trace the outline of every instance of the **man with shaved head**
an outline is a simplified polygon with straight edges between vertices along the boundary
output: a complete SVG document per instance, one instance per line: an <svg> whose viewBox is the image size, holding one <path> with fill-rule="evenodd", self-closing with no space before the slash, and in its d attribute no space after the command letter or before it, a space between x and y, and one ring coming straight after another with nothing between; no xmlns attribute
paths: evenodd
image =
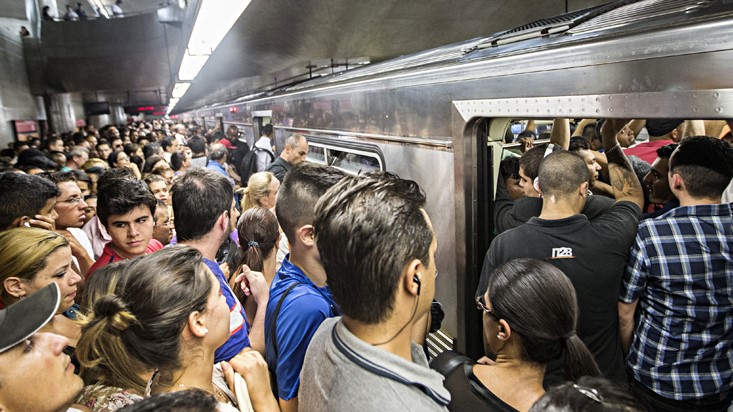
<svg viewBox="0 0 733 412"><path fill-rule="evenodd" d="M279 157L268 166L267 171L271 172L282 182L286 174L293 165L297 165L305 160L308 152L308 142L301 134L292 134L286 139L284 148Z"/></svg>
<svg viewBox="0 0 733 412"><path fill-rule="evenodd" d="M493 269L515 258L533 258L547 261L562 270L572 282L577 292L580 316L576 332L593 354L600 369L607 378L622 383L626 381L623 359L619 338L617 302L622 276L644 202L642 189L637 177L625 156L615 136L625 122L607 121L603 128L603 140L608 160L612 187L616 201L608 211L591 221L581 213L588 197L591 178L586 161L575 152L561 151L549 154L540 163L538 175L538 188L543 202L541 214L520 226L502 233L494 239L485 258L478 292L484 292ZM544 382L550 384L562 382L562 362L550 362Z"/></svg>

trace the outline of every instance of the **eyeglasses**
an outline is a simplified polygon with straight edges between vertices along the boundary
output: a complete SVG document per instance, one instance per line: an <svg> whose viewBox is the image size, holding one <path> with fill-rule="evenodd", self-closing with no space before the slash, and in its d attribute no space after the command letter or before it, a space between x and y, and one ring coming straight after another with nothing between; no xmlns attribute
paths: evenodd
<svg viewBox="0 0 733 412"><path fill-rule="evenodd" d="M70 204L75 205L79 203L83 202L83 198L79 197L73 197L65 200L59 201L57 202L60 203L66 203Z"/></svg>
<svg viewBox="0 0 733 412"><path fill-rule="evenodd" d="M484 312L493 318L498 321L500 319L491 309L487 307L483 301L484 299L482 295L475 300L477 309L482 311Z"/></svg>

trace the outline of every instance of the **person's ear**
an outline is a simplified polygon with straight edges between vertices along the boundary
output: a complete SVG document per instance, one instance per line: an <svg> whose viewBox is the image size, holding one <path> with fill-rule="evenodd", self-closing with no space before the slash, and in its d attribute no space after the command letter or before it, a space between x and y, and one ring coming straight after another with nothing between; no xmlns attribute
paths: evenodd
<svg viewBox="0 0 733 412"><path fill-rule="evenodd" d="M199 338L204 338L208 332L206 325L201 312L197 311L191 312L188 317L187 324L189 330L192 335Z"/></svg>
<svg viewBox="0 0 733 412"><path fill-rule="evenodd" d="M512 333L511 327L509 325L504 319L500 319L498 323L498 326L499 330L497 336L497 338L503 341L506 341L511 337Z"/></svg>
<svg viewBox="0 0 733 412"><path fill-rule="evenodd" d="M30 222L31 218L28 216L22 216L13 220L8 228L25 227L31 227Z"/></svg>
<svg viewBox="0 0 733 412"><path fill-rule="evenodd" d="M406 292L411 295L418 296L424 279L422 272L421 273L422 264L419 259L412 259L406 266L403 272L403 285Z"/></svg>
<svg viewBox="0 0 733 412"><path fill-rule="evenodd" d="M313 225L305 225L300 227L297 231L297 236L300 242L309 247L315 247L315 242L314 229Z"/></svg>
<svg viewBox="0 0 733 412"><path fill-rule="evenodd" d="M3 280L3 286L7 293L17 299L19 299L26 296L25 286L20 278L12 276L10 276Z"/></svg>
<svg viewBox="0 0 733 412"><path fill-rule="evenodd" d="M282 238L282 233L278 232L278 235L274 245L276 251L279 250L279 245Z"/></svg>
<svg viewBox="0 0 733 412"><path fill-rule="evenodd" d="M684 189L684 182L680 175L678 174L672 174L670 178L669 179L669 184L671 189L679 191Z"/></svg>
<svg viewBox="0 0 733 412"><path fill-rule="evenodd" d="M582 182L579 187L580 196L584 198L587 196L589 183L587 182Z"/></svg>

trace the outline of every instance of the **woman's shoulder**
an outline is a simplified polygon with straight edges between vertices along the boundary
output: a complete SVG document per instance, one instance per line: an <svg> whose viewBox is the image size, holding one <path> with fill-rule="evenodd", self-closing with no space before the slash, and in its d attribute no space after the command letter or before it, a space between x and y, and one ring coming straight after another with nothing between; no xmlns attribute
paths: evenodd
<svg viewBox="0 0 733 412"><path fill-rule="evenodd" d="M78 402L96 412L113 412L143 399L142 396L136 394L130 391L120 388L98 384L85 386Z"/></svg>

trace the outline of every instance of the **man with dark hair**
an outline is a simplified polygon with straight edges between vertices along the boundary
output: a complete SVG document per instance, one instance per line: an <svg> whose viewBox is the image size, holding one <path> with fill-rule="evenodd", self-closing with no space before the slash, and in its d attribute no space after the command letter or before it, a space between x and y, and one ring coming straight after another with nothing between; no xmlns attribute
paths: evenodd
<svg viewBox="0 0 733 412"><path fill-rule="evenodd" d="M679 201L670 188L668 178L669 164L669 160L672 154L677 147L677 143L673 143L661 147L656 150L657 158L651 165L650 171L644 176L643 181L648 188L649 202L653 204L664 205L660 209L642 214L642 220L660 216L673 209L679 206Z"/></svg>
<svg viewBox="0 0 733 412"><path fill-rule="evenodd" d="M680 206L655 219L647 219L640 223L622 285L619 306L622 345L628 352L627 364L632 391L650 411L684 410L725 411L731 403L729 393L733 379L733 325L730 320L733 309L733 289L730 284L733 267L733 213L730 204L721 204L721 195L733 176L733 148L717 138L698 136L682 140L669 159L668 181L671 191L679 201ZM635 326L634 315L641 302L639 323Z"/></svg>
<svg viewBox="0 0 733 412"><path fill-rule="evenodd" d="M54 227L54 222L58 215L55 210L56 198L60 192L55 184L39 176L10 172L0 172L0 231L20 227L37 227L51 231Z"/></svg>
<svg viewBox="0 0 733 412"><path fill-rule="evenodd" d="M188 171L173 184L171 191L176 233L178 243L196 248L202 253L206 265L216 276L230 311L230 336L226 343L217 349L214 362L230 360L246 348L250 346L261 353L264 352L263 322L268 295L267 284L261 273L244 270L246 280L257 305L256 315L250 330L244 310L228 283L228 277L215 260L218 249L234 228L239 214L235 207L232 186L223 176L209 169L195 168Z"/></svg>
<svg viewBox="0 0 733 412"><path fill-rule="evenodd" d="M169 164L171 159L171 155L179 151L180 146L178 142L175 138L171 137L165 137L160 143L163 150L163 156Z"/></svg>
<svg viewBox="0 0 733 412"><path fill-rule="evenodd" d="M240 175L241 175L240 170L242 160L244 157L250 150L249 146L244 135L240 133L238 127L232 124L228 126L225 140L218 142L221 143L227 142L229 146L225 145L230 150L229 156L229 164L236 168L232 171L237 173L237 178L234 180L241 180ZM245 181L243 185L247 185Z"/></svg>
<svg viewBox="0 0 733 412"><path fill-rule="evenodd" d="M549 154L541 163L538 182L543 202L540 217L533 217L525 224L502 233L493 240L484 260L477 297L485 291L491 272L501 264L520 257L540 259L555 265L567 275L577 291L579 311L577 334L593 354L601 371L608 378L618 382L626 381L618 333L617 291L619 287L643 203L643 193L639 181L614 136L626 122L609 119L602 129L613 190L616 202L610 209L592 221L580 213L588 199L589 172L585 161L574 152L564 151ZM544 382L551 384L562 382L562 362L550 362Z"/></svg>
<svg viewBox="0 0 733 412"><path fill-rule="evenodd" d="M108 141L104 139L100 139L97 144L96 147L96 151L99 158L106 161L108 157L112 152L112 150Z"/></svg>
<svg viewBox="0 0 733 412"><path fill-rule="evenodd" d="M97 216L111 238L110 242L105 246L101 255L87 273L87 278L99 268L116 261L132 258L152 253L163 248L162 244L153 238L154 216L156 205L156 199L144 182L127 176L119 177L109 172L100 179L97 204Z"/></svg>
<svg viewBox="0 0 733 412"><path fill-rule="evenodd" d="M75 172L57 172L43 176L57 185L59 192L54 209L57 214L55 225L56 231L66 237L69 241L73 257L77 266L78 272L84 277L94 263L92 246L86 234L81 228L84 224L86 216L85 210L87 206L77 182Z"/></svg>
<svg viewBox="0 0 733 412"><path fill-rule="evenodd" d="M146 159L147 159L152 156L157 155L163 157L163 150L160 145L160 144L152 142L151 143L145 144L143 147L143 154L145 158Z"/></svg>
<svg viewBox="0 0 733 412"><path fill-rule="evenodd" d="M327 318L338 315L338 311L332 299L330 290L326 283L326 276L314 238L314 225L315 205L320 197L346 174L335 168L304 162L289 171L277 194L276 215L290 246L290 254L286 256L272 283L265 321L266 359L271 372L276 378L276 388L282 411L294 411L298 409L299 378L307 347L318 326Z"/></svg>
<svg viewBox="0 0 733 412"><path fill-rule="evenodd" d="M540 196L534 185L534 181L538 174L539 166L545 154L547 148L538 146L528 150L520 157L519 166L520 186L523 190L526 197L538 197Z"/></svg>
<svg viewBox="0 0 733 412"><path fill-rule="evenodd" d="M519 172L519 157L507 157L501 161L499 170L500 178L504 183L504 185L511 201L515 201L523 197L524 193L522 188L519 184L520 179Z"/></svg>
<svg viewBox="0 0 733 412"><path fill-rule="evenodd" d="M293 134L286 139L284 148L279 157L275 159L275 161L270 164L266 170L273 173L281 183L284 179L285 175L292 166L305 161L308 151L308 142L301 134Z"/></svg>
<svg viewBox="0 0 733 412"><path fill-rule="evenodd" d="M198 136L193 136L188 142L188 146L191 150L192 154L191 163L191 167L206 167L207 165L206 142L202 137Z"/></svg>
<svg viewBox="0 0 733 412"><path fill-rule="evenodd" d="M602 168L597 161L596 156L589 143L584 137L571 137L568 150L579 154L584 160L588 168L590 179L589 181L590 185L589 187L593 194L599 194L611 196L612 190L609 185L600 180L599 179Z"/></svg>
<svg viewBox="0 0 733 412"><path fill-rule="evenodd" d="M450 395L443 385L443 376L429 368L422 348L411 341L413 330L428 314L435 291L437 241L429 218L424 209L425 195L415 182L401 179L389 174L376 173L365 176L345 178L326 193L317 203L315 223L315 239L328 275L328 283L343 315L338 318L326 319L315 334L308 349L302 373L302 389L300 403L302 410L347 410L358 404L360 409L394 411L407 409L425 411L444 411L450 400Z"/></svg>

